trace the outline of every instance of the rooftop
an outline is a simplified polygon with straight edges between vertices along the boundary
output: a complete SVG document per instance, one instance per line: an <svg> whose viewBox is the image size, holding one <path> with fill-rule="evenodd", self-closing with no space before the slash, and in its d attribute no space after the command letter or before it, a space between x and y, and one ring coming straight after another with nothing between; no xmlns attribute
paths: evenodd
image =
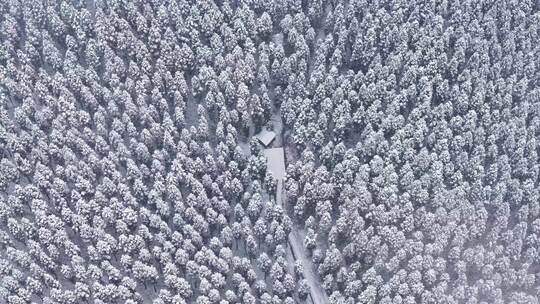
<svg viewBox="0 0 540 304"><path fill-rule="evenodd" d="M276 133L272 131L270 131L265 128L263 128L260 132L254 135L265 147L268 147L271 142L275 139L276 135Z"/></svg>

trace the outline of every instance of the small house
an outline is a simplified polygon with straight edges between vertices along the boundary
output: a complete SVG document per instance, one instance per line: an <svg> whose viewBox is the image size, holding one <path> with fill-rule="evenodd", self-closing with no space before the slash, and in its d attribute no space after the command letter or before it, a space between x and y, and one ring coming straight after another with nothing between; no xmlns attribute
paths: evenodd
<svg viewBox="0 0 540 304"><path fill-rule="evenodd" d="M273 142L276 137L276 133L265 128L263 128L260 132L254 135L265 148L268 148L272 142Z"/></svg>

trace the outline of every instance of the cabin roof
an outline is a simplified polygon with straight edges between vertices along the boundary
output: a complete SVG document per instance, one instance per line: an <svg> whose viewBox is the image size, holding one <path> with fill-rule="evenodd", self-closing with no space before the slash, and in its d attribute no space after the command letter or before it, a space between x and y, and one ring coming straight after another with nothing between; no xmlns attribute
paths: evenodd
<svg viewBox="0 0 540 304"><path fill-rule="evenodd" d="M270 131L265 128L264 127L261 131L254 136L266 147L268 147L271 142L275 139L276 135L276 133L272 131Z"/></svg>

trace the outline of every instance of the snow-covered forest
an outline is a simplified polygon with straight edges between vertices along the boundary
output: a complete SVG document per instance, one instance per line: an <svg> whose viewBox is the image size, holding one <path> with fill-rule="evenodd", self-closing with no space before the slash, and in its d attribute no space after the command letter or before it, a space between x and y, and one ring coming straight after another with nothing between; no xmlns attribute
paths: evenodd
<svg viewBox="0 0 540 304"><path fill-rule="evenodd" d="M540 1L534 0L20 0L0 0L0 304L150 303L155 304L411 304L415 303L534 304L540 299L540 36ZM280 169L266 160L268 155L284 156L285 177L274 176ZM275 139L267 145L255 138L260 131L275 132Z"/></svg>

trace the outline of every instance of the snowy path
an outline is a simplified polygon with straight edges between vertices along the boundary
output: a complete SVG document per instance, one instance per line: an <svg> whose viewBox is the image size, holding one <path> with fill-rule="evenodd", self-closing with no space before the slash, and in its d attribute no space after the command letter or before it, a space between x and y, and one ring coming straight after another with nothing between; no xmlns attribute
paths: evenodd
<svg viewBox="0 0 540 304"><path fill-rule="evenodd" d="M309 286L310 290L306 303L319 304L328 304L329 300L322 286L321 280L315 270L314 266L303 245L303 239L299 231L293 228L288 237L288 243L286 257L289 262L289 271L293 272L293 266L296 261L300 260L303 267L303 276L306 280ZM283 148L283 159L278 160L283 163L284 168L280 170L278 174L274 174L278 181L277 183L276 204L281 205L286 210L285 202L287 201L286 192L284 191L283 178L286 174L287 158L285 154L287 150L285 146L284 133L285 129L282 120L279 107L277 113L273 113L271 118L272 124L276 133L276 138L274 141L275 146ZM283 37L279 35L274 35L274 42L279 44L282 43ZM324 31L320 30L317 34L318 36L317 40L324 41ZM311 61L309 65L310 69L308 76L311 75L312 65ZM273 165L275 170L276 165L275 160ZM326 12L328 14L328 6Z"/></svg>
<svg viewBox="0 0 540 304"><path fill-rule="evenodd" d="M292 229L288 237L289 248L293 258L296 261L300 260L304 269L303 273L304 277L307 281L310 288L310 293L309 297L313 304L325 304L329 303L328 297L324 291L322 284L317 273L315 273L313 264L306 251L304 247L302 238L298 232L298 230ZM282 197L286 197L284 192ZM284 202L278 202L282 204Z"/></svg>
<svg viewBox="0 0 540 304"><path fill-rule="evenodd" d="M279 181L278 179L277 185L276 198L276 202L283 207L282 198L283 194L282 187L282 179L280 179Z"/></svg>
<svg viewBox="0 0 540 304"><path fill-rule="evenodd" d="M310 294L308 298L310 298L312 304L325 304L330 303L325 293L318 275L314 270L314 267L303 245L303 239L298 230L293 228L288 237L289 250L287 252L287 259L293 263L296 261L300 260L304 269L303 273L304 277L307 281L310 288ZM281 175L278 182L276 197L276 203L285 209L286 195L282 185L283 181Z"/></svg>

